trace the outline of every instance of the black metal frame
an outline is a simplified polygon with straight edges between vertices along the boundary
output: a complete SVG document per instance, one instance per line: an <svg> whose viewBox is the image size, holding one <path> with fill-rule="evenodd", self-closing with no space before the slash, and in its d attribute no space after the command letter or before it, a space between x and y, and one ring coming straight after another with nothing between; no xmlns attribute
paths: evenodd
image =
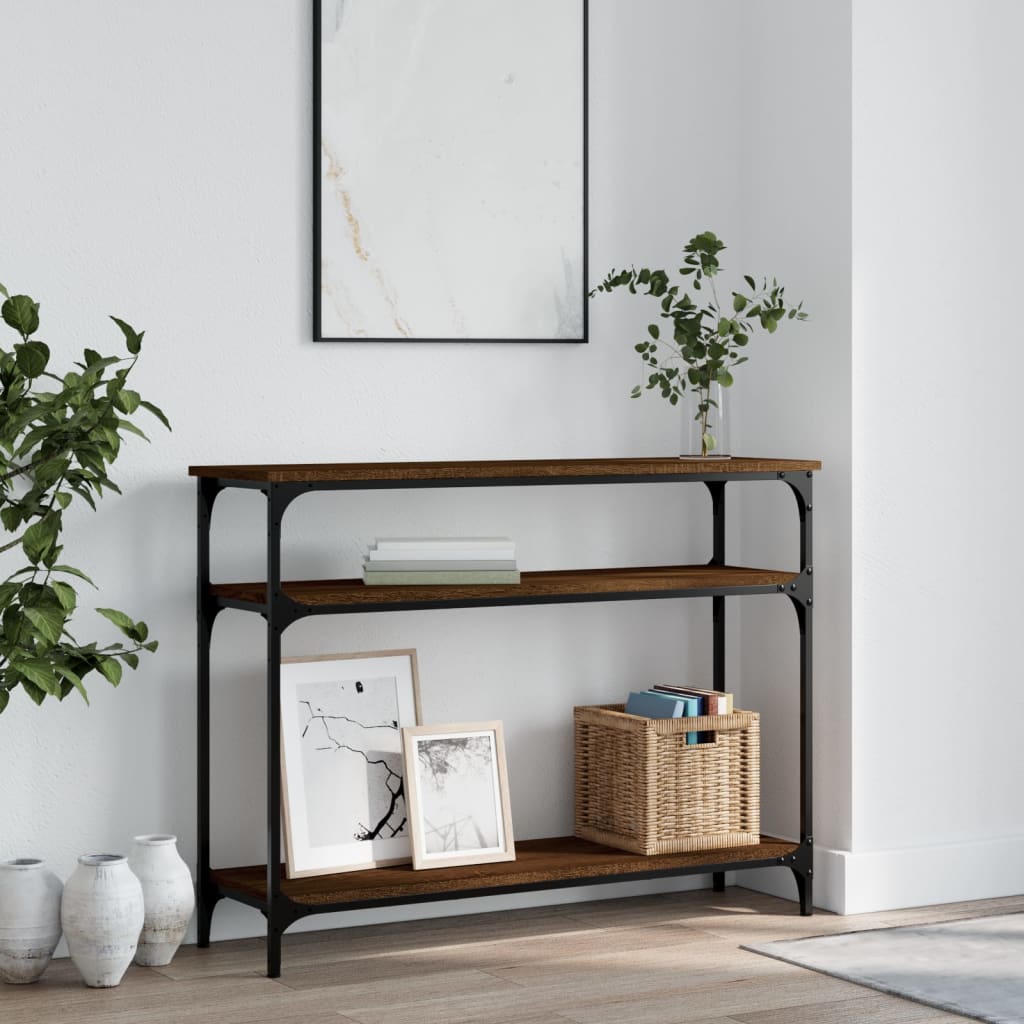
<svg viewBox="0 0 1024 1024"><path fill-rule="evenodd" d="M321 298L321 261L322 257L320 155L321 123L321 20L322 0L313 0L313 55L312 191L313 221L312 233L313 251L313 340L317 342L381 342L398 344L432 342L478 342L512 344L522 343L533 344L587 344L589 337L589 309L587 301L589 273L588 261L589 227L589 175L588 164L589 142L589 0L582 0L583 66L582 116L583 120L582 147L582 274L583 328L582 337L577 339L505 338L364 338L324 337L322 333Z"/></svg>
<svg viewBox="0 0 1024 1024"><path fill-rule="evenodd" d="M199 478L197 493L197 693L198 946L209 946L212 912L220 898L231 898L259 909L268 920L268 978L280 976L282 935L295 921L308 914L404 904L690 874L712 874L714 891L724 890L725 872L770 866L788 866L795 876L801 915L812 914L813 843L812 830L812 620L813 602L812 529L812 472L800 473L771 472L734 475L715 473L627 476L545 477L387 481L328 481L313 483L270 483L229 479ZM797 614L800 639L800 844L792 854L784 857L660 869L612 876L584 877L481 889L431 893L388 899L313 905L295 903L282 892L281 861L280 649L283 630L307 615L420 609L711 596L713 604L713 685L718 691L726 688L726 596L779 593L789 597ZM696 590L521 597L512 587L506 597L313 607L298 604L285 595L281 583L281 524L285 510L298 496L316 490L327 490L633 483L703 482L711 493L713 534L712 565L726 565L726 482L773 479L786 483L796 496L800 525L800 571L789 584L703 588ZM215 883L210 872L210 653L213 625L220 610L230 607L259 612L266 620L267 640L267 894L265 899ZM264 602L255 604L210 595L210 529L213 506L220 491L234 487L260 490L267 499L266 589Z"/></svg>

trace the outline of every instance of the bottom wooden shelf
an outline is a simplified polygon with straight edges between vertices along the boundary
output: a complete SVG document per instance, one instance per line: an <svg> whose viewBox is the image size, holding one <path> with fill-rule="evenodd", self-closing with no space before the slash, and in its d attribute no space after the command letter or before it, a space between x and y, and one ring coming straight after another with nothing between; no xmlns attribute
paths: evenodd
<svg viewBox="0 0 1024 1024"><path fill-rule="evenodd" d="M410 864L283 881L282 892L303 913L378 905L443 899L510 891L560 887L627 878L733 870L738 868L777 864L798 850L797 843L762 836L759 844L690 853L647 856L633 854L571 837L550 838L516 842L516 861L414 871ZM211 880L221 895L258 905L266 900L266 866L213 869Z"/></svg>

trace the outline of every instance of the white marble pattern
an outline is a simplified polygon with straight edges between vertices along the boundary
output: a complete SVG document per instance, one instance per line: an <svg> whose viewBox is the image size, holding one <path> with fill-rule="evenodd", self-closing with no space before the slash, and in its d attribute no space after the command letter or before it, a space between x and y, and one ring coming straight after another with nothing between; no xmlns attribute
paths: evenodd
<svg viewBox="0 0 1024 1024"><path fill-rule="evenodd" d="M324 0L322 11L321 142L321 310L323 337L581 339L583 320L583 81L582 0Z"/></svg>

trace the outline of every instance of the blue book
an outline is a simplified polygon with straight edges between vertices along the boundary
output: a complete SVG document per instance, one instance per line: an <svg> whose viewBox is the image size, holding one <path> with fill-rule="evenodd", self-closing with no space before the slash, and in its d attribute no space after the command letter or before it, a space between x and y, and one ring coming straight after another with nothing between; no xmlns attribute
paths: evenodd
<svg viewBox="0 0 1024 1024"><path fill-rule="evenodd" d="M672 696L681 704L685 706L682 713L676 717L695 717L701 715L701 697L694 695L683 695L677 694ZM693 745L698 743L701 737L696 731L687 732L687 737L686 741L688 745Z"/></svg>
<svg viewBox="0 0 1024 1024"><path fill-rule="evenodd" d="M626 713L649 718L666 719L688 717L693 717L698 714L699 698L695 697L672 695L649 690L630 693L625 708ZM687 732L687 745L697 743L698 732Z"/></svg>

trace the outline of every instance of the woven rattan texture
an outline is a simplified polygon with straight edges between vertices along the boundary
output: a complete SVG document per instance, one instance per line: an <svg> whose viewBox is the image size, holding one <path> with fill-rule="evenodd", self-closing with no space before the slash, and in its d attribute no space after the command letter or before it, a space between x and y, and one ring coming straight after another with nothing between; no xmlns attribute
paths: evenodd
<svg viewBox="0 0 1024 1024"><path fill-rule="evenodd" d="M729 715L674 719L650 719L623 714L623 704L575 707L575 835L580 838L645 855L716 849L758 843L760 827L760 742L758 713L738 710ZM713 734L711 741L686 744L687 732Z"/></svg>

